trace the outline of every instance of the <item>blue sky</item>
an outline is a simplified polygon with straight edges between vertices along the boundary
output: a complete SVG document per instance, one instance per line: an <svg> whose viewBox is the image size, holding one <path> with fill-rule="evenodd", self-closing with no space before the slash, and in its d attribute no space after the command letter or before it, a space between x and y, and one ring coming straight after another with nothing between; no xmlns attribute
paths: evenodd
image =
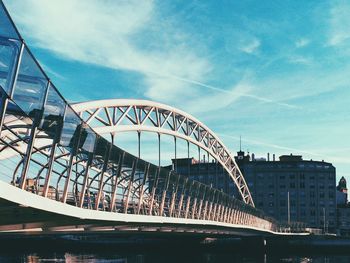
<svg viewBox="0 0 350 263"><path fill-rule="evenodd" d="M336 165L338 177L345 176L350 180L349 138L350 122L350 62L350 1L165 1L19 0L6 0L5 3L24 38L52 80L65 97L72 102L111 98L139 98L153 100L174 106L190 113L202 121L218 134L232 152L239 149L239 136L242 135L243 149L254 153L258 156L266 156L266 152L281 154L302 154L304 159L325 160ZM135 137L125 137L125 146L134 141ZM154 139L147 135L143 141L145 145ZM152 152L145 147L143 153L150 156Z"/></svg>

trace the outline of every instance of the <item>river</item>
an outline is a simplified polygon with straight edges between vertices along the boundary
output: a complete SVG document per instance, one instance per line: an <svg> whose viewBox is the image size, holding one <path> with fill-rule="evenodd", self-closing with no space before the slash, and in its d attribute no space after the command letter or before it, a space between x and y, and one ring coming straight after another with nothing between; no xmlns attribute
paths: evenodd
<svg viewBox="0 0 350 263"><path fill-rule="evenodd" d="M100 252L102 253L95 252L89 253L85 251L83 253L75 252L61 252L57 253L51 252L29 253L17 252L4 252L2 251L0 255L0 262L26 262L30 263L43 262L66 262L70 263L81 262L88 262L104 263L108 262L127 263L158 263L162 262L170 263L174 262L181 263L191 262L192 263L241 263L270 262L292 262L305 263L309 262L318 263L328 263L333 262L335 263L350 262L350 255L283 255L256 255L253 253L250 255L233 253L235 254L227 253L220 254L204 253L182 253L181 251L170 253L147 253L147 252L131 254L112 253Z"/></svg>

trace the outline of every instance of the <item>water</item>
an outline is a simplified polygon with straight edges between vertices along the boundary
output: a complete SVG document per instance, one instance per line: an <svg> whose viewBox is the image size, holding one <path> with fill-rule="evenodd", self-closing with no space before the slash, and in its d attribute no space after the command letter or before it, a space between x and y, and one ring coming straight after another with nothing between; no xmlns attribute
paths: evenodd
<svg viewBox="0 0 350 263"><path fill-rule="evenodd" d="M52 252L28 253L18 252L20 253L12 253L0 252L0 262L27 262L31 263L42 262L64 262L73 263L77 262L98 263L114 262L119 263L156 263L160 262L173 263L173 262L184 263L188 262L195 263L240 263L253 263L258 262L264 263L275 262L306 263L310 262L315 263L328 263L335 262L339 263L346 262L350 262L350 255L284 255L259 255L235 254L225 253L221 254L199 253L181 253L181 251L175 252L171 253L158 253L154 252L150 253L145 252L141 253L129 254L124 255L119 253L117 254L102 252L104 253L95 252L89 253L85 252L81 253L77 252L62 252L58 253Z"/></svg>
<svg viewBox="0 0 350 263"><path fill-rule="evenodd" d="M306 246L301 240L298 245L292 245L280 239L270 239L266 242L258 237L240 239L236 238L218 239L210 239L205 242L200 238L189 236L181 236L170 238L139 236L132 235L128 237L122 235L109 237L107 236L94 235L82 236L78 241L70 235L44 236L35 236L27 235L18 237L9 235L0 238L0 263L15 262L27 262L31 263L42 262L64 262L73 263L86 262L103 263L107 262L128 263L223 263L267 263L274 262L307 263L311 262L324 263L337 262L335 263L350 262L350 245L336 246L334 240L327 240L327 246ZM328 245L330 241L333 245Z"/></svg>

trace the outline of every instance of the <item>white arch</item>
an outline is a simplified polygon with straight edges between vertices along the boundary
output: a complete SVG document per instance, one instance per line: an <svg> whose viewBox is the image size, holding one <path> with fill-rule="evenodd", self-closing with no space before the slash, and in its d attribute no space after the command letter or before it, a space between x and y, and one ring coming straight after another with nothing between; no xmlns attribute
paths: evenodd
<svg viewBox="0 0 350 263"><path fill-rule="evenodd" d="M167 105L147 100L123 99L112 99L108 100L98 100L79 103L72 105L73 109L99 134L114 134L122 132L137 131L145 131L169 135L183 139L196 145L208 152L223 166L233 180L244 202L253 206L254 204L249 189L241 172L232 155L215 133L204 124L188 113Z"/></svg>

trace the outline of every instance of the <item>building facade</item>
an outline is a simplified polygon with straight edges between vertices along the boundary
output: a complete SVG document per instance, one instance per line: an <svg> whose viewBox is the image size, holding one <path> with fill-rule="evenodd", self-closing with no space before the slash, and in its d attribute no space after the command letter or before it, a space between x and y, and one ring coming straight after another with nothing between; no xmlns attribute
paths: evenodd
<svg viewBox="0 0 350 263"><path fill-rule="evenodd" d="M282 222L303 222L309 227L322 229L331 232L335 232L337 220L336 207L336 172L335 168L332 164L323 161L303 160L302 156L294 155L281 155L277 161L273 155L272 160L261 158L250 157L240 150L236 157L236 161L240 168L250 189L255 205L258 209L262 209L264 212ZM219 164L199 162L192 159L176 159L176 169L178 173L187 175L193 179L213 186L231 195L238 196L233 182L228 175Z"/></svg>
<svg viewBox="0 0 350 263"><path fill-rule="evenodd" d="M337 234L341 235L342 236L350 236L350 207L347 203L347 205L338 205L337 208Z"/></svg>
<svg viewBox="0 0 350 263"><path fill-rule="evenodd" d="M347 187L347 183L345 178L343 176L339 181L337 186L336 197L337 206L342 206L347 205L348 201Z"/></svg>
<svg viewBox="0 0 350 263"><path fill-rule="evenodd" d="M280 221L293 221L306 223L308 227L318 228L334 232L336 227L336 172L335 168L332 164L323 161L303 160L301 155L286 155L280 156L278 161L266 159L244 158L238 158L245 155L239 151L236 160L247 181L257 208L264 210L269 215Z"/></svg>
<svg viewBox="0 0 350 263"><path fill-rule="evenodd" d="M337 233L343 236L350 236L350 206L348 202L347 191L347 184L346 180L343 176L339 181L337 188L336 194L337 198Z"/></svg>

